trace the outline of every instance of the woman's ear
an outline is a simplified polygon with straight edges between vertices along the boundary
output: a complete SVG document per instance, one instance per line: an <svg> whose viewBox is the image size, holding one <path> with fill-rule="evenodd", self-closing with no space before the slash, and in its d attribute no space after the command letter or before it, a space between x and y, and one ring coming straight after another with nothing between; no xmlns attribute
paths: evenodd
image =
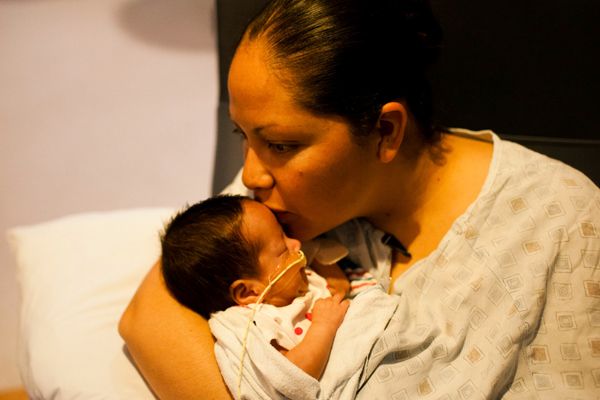
<svg viewBox="0 0 600 400"><path fill-rule="evenodd" d="M382 162L387 163L391 162L397 154L404 137L408 117L406 109L400 102L390 102L385 104L382 108L377 125L379 135L378 157Z"/></svg>
<svg viewBox="0 0 600 400"><path fill-rule="evenodd" d="M233 282L230 286L230 294L234 301L239 305L246 305L251 304L257 302L261 294L264 287L258 280L252 279L240 279Z"/></svg>

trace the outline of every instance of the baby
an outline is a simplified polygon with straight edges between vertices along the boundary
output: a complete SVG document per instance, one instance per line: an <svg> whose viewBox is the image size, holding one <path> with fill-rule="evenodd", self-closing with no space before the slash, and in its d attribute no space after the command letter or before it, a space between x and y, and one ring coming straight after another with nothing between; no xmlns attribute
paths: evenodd
<svg viewBox="0 0 600 400"><path fill-rule="evenodd" d="M286 236L274 215L267 207L249 198L240 196L217 196L194 205L175 216L167 226L162 237L162 272L167 288L180 303L208 319L212 313L222 311L245 314L247 320L253 307L268 286L278 275L283 274L268 290L253 321L272 346L298 367L312 377L319 379L326 365L335 335L343 320L350 302L342 299L349 293L350 285L346 276L335 263L348 253L341 245L324 242L322 250L313 247L307 250L307 258L312 259L311 270L305 270L306 260L299 241Z"/></svg>

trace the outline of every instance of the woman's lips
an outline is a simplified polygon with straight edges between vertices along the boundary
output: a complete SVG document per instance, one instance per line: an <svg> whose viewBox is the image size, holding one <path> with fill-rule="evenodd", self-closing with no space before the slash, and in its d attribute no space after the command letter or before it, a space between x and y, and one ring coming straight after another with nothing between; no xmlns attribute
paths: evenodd
<svg viewBox="0 0 600 400"><path fill-rule="evenodd" d="M287 219L292 215L290 212L279 209L276 209L269 207L276 217L280 223Z"/></svg>
<svg viewBox="0 0 600 400"><path fill-rule="evenodd" d="M280 212L274 212L275 215L278 221L283 224L284 223L289 220L292 214L288 212L282 211L278 211Z"/></svg>

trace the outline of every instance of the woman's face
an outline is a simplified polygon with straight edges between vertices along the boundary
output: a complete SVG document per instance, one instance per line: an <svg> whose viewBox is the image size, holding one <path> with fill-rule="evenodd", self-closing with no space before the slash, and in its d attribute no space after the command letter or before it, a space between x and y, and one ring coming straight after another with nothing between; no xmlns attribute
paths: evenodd
<svg viewBox="0 0 600 400"><path fill-rule="evenodd" d="M305 241L323 233L350 219L364 215L365 211L372 206L370 196L377 172L377 142L376 138L360 146L353 141L349 128L342 118L317 116L300 108L293 100L293 94L284 87L263 62L261 46L257 44L242 44L234 57L229 74L230 116L243 137L245 161L243 183L254 192L255 198L273 211L289 236Z"/></svg>

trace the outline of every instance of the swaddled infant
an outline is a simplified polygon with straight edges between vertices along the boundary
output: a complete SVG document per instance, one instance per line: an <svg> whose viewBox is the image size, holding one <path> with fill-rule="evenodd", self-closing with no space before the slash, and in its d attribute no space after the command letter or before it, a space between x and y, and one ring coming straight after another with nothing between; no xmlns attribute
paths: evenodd
<svg viewBox="0 0 600 400"><path fill-rule="evenodd" d="M277 278L266 293L254 317L254 322L269 343L295 365L312 377L319 379L327 362L335 335L350 304L350 300L343 300L351 288L348 280L336 263L348 253L341 245L325 241L321 249L318 243L307 250L311 268L305 269L307 261L297 240L288 238L272 212L265 206L249 198L240 196L217 196L194 205L176 215L166 227L162 240L162 271L167 288L180 303L208 319L211 314L221 311L240 314L248 319L252 308L269 285Z"/></svg>

